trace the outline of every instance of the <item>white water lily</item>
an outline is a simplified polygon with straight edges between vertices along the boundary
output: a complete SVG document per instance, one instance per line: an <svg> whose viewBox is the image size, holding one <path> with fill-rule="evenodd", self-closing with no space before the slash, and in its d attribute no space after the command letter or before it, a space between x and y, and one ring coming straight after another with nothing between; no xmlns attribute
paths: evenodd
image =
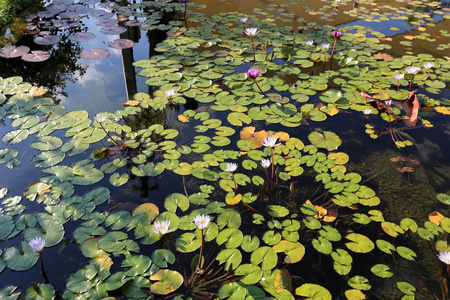
<svg viewBox="0 0 450 300"><path fill-rule="evenodd" d="M420 68L415 66L411 66L407 67L404 69L406 73L407 72L409 74L415 74L420 71Z"/></svg>
<svg viewBox="0 0 450 300"><path fill-rule="evenodd" d="M322 44L319 46L325 50L328 50L329 49L331 45L327 43L323 43L325 44Z"/></svg>
<svg viewBox="0 0 450 300"><path fill-rule="evenodd" d="M392 104L392 100L386 100L385 103L387 106L391 106Z"/></svg>
<svg viewBox="0 0 450 300"><path fill-rule="evenodd" d="M198 229L200 230L204 230L209 224L210 220L210 216L208 215L202 214L201 216L200 214L194 217L194 222Z"/></svg>
<svg viewBox="0 0 450 300"><path fill-rule="evenodd" d="M246 28L245 31L246 34L250 36L255 36L258 32L259 34L259 30L256 28Z"/></svg>
<svg viewBox="0 0 450 300"><path fill-rule="evenodd" d="M239 19L241 23L246 23L248 19L247 17L244 17Z"/></svg>
<svg viewBox="0 0 450 300"><path fill-rule="evenodd" d="M232 172L236 171L236 170L238 166L236 163L227 163L225 170L225 171Z"/></svg>
<svg viewBox="0 0 450 300"><path fill-rule="evenodd" d="M308 46L312 46L314 43L314 41L310 40L308 41L307 41L304 43Z"/></svg>
<svg viewBox="0 0 450 300"><path fill-rule="evenodd" d="M450 265L450 252L440 252L438 255L439 260L440 260L445 263L445 264Z"/></svg>
<svg viewBox="0 0 450 300"><path fill-rule="evenodd" d="M44 248L45 244L45 238L41 237L36 237L28 242L29 248L30 246L31 251L38 253L42 252Z"/></svg>
<svg viewBox="0 0 450 300"><path fill-rule="evenodd" d="M269 167L270 167L271 163L272 162L268 159L263 159L261 162L261 166L266 169Z"/></svg>
<svg viewBox="0 0 450 300"><path fill-rule="evenodd" d="M170 98L172 98L176 93L176 91L172 89L171 89L164 91L165 95Z"/></svg>
<svg viewBox="0 0 450 300"><path fill-rule="evenodd" d="M274 136L270 136L265 138L263 143L261 144L266 147L272 148L276 146L280 145L280 143L277 144L278 137Z"/></svg>
<svg viewBox="0 0 450 300"><path fill-rule="evenodd" d="M434 68L434 63L430 62L426 62L428 63L425 63L424 62L423 67L428 70L432 68L433 66Z"/></svg>
<svg viewBox="0 0 450 300"><path fill-rule="evenodd" d="M366 109L362 112L366 115L370 115L372 111L372 109L370 108Z"/></svg>
<svg viewBox="0 0 450 300"><path fill-rule="evenodd" d="M162 235L166 234L171 231L169 231L170 222L169 220L166 220L162 221L158 221L154 222L152 230L154 232L157 234Z"/></svg>
<svg viewBox="0 0 450 300"><path fill-rule="evenodd" d="M404 74L402 73L396 73L394 76L394 77L396 80L400 80L404 78Z"/></svg>
<svg viewBox="0 0 450 300"><path fill-rule="evenodd" d="M96 115L94 120L99 123L101 123L105 121L106 121L107 117L102 115Z"/></svg>

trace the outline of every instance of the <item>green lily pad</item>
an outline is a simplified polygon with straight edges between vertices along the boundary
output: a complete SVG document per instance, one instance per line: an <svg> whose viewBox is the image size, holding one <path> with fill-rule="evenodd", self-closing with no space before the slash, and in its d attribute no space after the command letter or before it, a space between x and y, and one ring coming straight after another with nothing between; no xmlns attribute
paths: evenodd
<svg viewBox="0 0 450 300"><path fill-rule="evenodd" d="M304 297L309 300L331 300L332 298L331 294L328 290L321 286L316 284L306 283L304 284L303 284L295 290L295 294Z"/></svg>
<svg viewBox="0 0 450 300"><path fill-rule="evenodd" d="M271 247L263 246L254 251L251 255L251 260L252 264L257 265L261 264L262 271L263 270L270 270L274 268L276 266L278 258L276 252Z"/></svg>
<svg viewBox="0 0 450 300"><path fill-rule="evenodd" d="M368 279L362 276L354 276L348 280L348 284L353 288L363 290L368 290L372 287L371 286Z"/></svg>
<svg viewBox="0 0 450 300"><path fill-rule="evenodd" d="M417 255L415 252L408 248L403 246L398 246L396 249L398 254L402 257L408 260L415 260L415 257L417 257Z"/></svg>
<svg viewBox="0 0 450 300"><path fill-rule="evenodd" d="M355 233L351 233L346 236L346 238L353 242L349 242L345 245L351 250L358 253L367 253L373 250L374 246L374 244L370 239L363 235Z"/></svg>
<svg viewBox="0 0 450 300"><path fill-rule="evenodd" d="M150 276L150 281L156 281L150 287L151 292L155 294L162 295L166 295L176 290L183 284L184 280L182 275L176 271L164 269L160 269L155 273Z"/></svg>
<svg viewBox="0 0 450 300"><path fill-rule="evenodd" d="M225 243L226 248L236 248L240 246L242 244L243 240L243 235L241 231L239 229L235 228L227 228L225 229L220 231L216 239L217 244L220 245Z"/></svg>
<svg viewBox="0 0 450 300"><path fill-rule="evenodd" d="M240 264L242 261L242 256L241 252L237 249L225 249L218 253L216 258L219 262L221 264L225 263L225 267L224 265L225 270L233 270L237 268Z"/></svg>
<svg viewBox="0 0 450 300"><path fill-rule="evenodd" d="M153 252L151 258L154 264L161 268L166 268L168 264L172 264L174 263L176 258L174 254L170 251L165 249L158 249L154 251Z"/></svg>
<svg viewBox="0 0 450 300"><path fill-rule="evenodd" d="M311 133L308 137L311 143L319 148L323 148L329 150L327 151L332 151L337 149L342 143L342 142L338 136L334 133L329 131L324 131L323 134L316 132Z"/></svg>
<svg viewBox="0 0 450 300"><path fill-rule="evenodd" d="M6 215L1 214L3 215L0 215L0 240L6 240L6 239L12 232L15 227L14 219L10 216Z"/></svg>
<svg viewBox="0 0 450 300"><path fill-rule="evenodd" d="M244 276L239 280L243 283L247 285L257 284L262 277L263 273L262 269L258 266L251 264L244 264L242 265L241 265L236 269L234 273L239 276Z"/></svg>
<svg viewBox="0 0 450 300"><path fill-rule="evenodd" d="M301 243L297 242L293 242L285 240L282 240L282 241L272 247L275 251L275 252L279 253L282 252L286 254L289 259L288 258L288 263L296 263L300 261L303 257L305 253L305 248Z"/></svg>
<svg viewBox="0 0 450 300"><path fill-rule="evenodd" d="M375 274L377 276L383 278L389 278L393 276L393 273L389 271L390 269L387 265L381 264L376 264L371 268L371 272Z"/></svg>
<svg viewBox="0 0 450 300"><path fill-rule="evenodd" d="M54 299L55 295L55 290L52 285L48 284L34 284L34 283L26 289L25 294L25 300L39 300Z"/></svg>
<svg viewBox="0 0 450 300"><path fill-rule="evenodd" d="M169 211L175 213L177 209L179 207L182 211L186 211L189 207L189 201L186 196L183 195L179 193L174 193L169 195L165 198L164 207Z"/></svg>
<svg viewBox="0 0 450 300"><path fill-rule="evenodd" d="M31 250L26 242L22 242L20 250L14 247L11 247L4 249L2 257L5 262L7 267L12 270L17 271L22 271L30 269L37 261L39 257L39 254L32 251Z"/></svg>

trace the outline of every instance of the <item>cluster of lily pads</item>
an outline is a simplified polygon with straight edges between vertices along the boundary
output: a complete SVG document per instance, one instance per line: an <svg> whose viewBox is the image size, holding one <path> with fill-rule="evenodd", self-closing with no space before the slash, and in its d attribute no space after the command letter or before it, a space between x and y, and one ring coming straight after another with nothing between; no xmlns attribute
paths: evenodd
<svg viewBox="0 0 450 300"><path fill-rule="evenodd" d="M417 258L412 241L401 237L413 235L429 242L444 263L448 264L450 218L436 212L421 226L412 218L403 218L399 224L388 221L377 207L381 201L357 173L347 171L348 154L337 151L342 142L334 132L314 130L302 142L291 129L312 121L323 121L344 110L363 111L369 108L393 126L415 117L425 123L429 110L421 107L435 107L436 112L448 111L449 99L429 97L448 89L450 61L422 54L392 58L383 52L391 47L379 41L383 34L357 26L335 28L306 23L295 28L240 14L224 13L209 18L192 10L187 20L189 27L178 28L178 23L156 25L163 16L183 7L179 3L143 2L127 8L115 7L118 12L148 19L142 23L173 32L154 49L162 54L135 63L139 75L148 77L146 83L158 90L153 94L137 93L130 106L118 111L89 117L86 111L67 111L47 98L34 97L27 92L33 87L17 77L0 79L0 115L11 121L12 130L1 138L8 147L0 150L0 162L10 168L20 167L20 156L14 145L36 136L30 146L37 151L32 160L45 175L25 189L24 196L7 195L7 188L1 189L0 241L22 240L0 252L0 270L24 271L33 267L40 260L45 281L52 276L43 267L47 262L46 249L73 237L66 230L69 223L77 225L72 235L86 261L67 278L65 289L56 291L50 282L31 284L25 291L26 299L47 299L61 293L64 299L100 299L120 294L130 299L150 299L168 296L177 299L293 299L298 296L308 299L328 299L342 297L365 300L371 293L383 295L383 288L371 286L382 277L399 290L388 289L399 299L415 299L415 283L399 279L395 274L398 262L406 265ZM110 188L124 186L135 177L162 179L180 183L162 202L144 203L131 210L109 211ZM171 109L194 99L201 106L170 119ZM0 296L11 300L20 297L13 285L0 290ZM417 101L411 101L416 115L402 107L411 94L410 89L417 89ZM44 209L37 213L28 213L22 200L35 202ZM416 67L414 76L398 78L411 67ZM450 196L442 193L437 199L450 206ZM81 194L79 186L94 187ZM185 134L188 127L195 131L194 135ZM341 284L332 286L324 278Z"/></svg>

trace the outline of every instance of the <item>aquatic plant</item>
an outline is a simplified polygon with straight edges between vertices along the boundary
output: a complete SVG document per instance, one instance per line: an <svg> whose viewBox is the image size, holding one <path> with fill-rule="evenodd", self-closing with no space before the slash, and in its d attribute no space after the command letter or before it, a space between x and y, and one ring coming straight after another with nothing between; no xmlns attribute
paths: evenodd
<svg viewBox="0 0 450 300"><path fill-rule="evenodd" d="M276 26L269 21L252 16L257 28L265 28L260 41L273 43L272 57L280 64L256 56L252 38L253 61L243 49L250 46L236 25L239 14L217 15L214 28L186 30L183 35L170 36L154 48L161 54L134 63L148 85L156 90L153 94L139 93L134 96L135 105L117 111L98 115L93 123L85 111L67 112L48 98L35 98L27 94L32 84L22 83L19 77L1 79L1 110L13 128L1 139L9 148L1 149L0 162L11 168L18 167L24 154L12 146L35 136L30 148L37 153L32 160L44 174L25 189L25 199L44 209L38 214L27 213L19 195L2 200L0 240L9 240L22 233L25 240L43 235L48 249L55 246L68 236L66 224L75 227L73 239L86 259L75 266L66 283L63 298L107 298L117 294L134 299L171 297L178 298L274 298L293 299L294 295L311 299L329 299L345 295L349 299L364 299L371 293L380 293L377 282L382 281L398 288L394 295L413 298L417 287L397 277L399 264L412 265L417 256L411 236L436 244L430 253L436 260L435 251L446 253L450 219L446 217L419 225L409 217L396 223L388 220L377 207L381 201L358 173L349 171L347 154L338 151L342 141L336 133L316 128L300 139L298 127L307 122L321 122L343 111L364 112L369 109L374 112L372 121L387 120L390 127L400 124L401 114L413 122L427 118L419 103L447 107L450 103L444 99L424 98L424 91L436 94L446 87L449 64L445 59L433 59L442 69L430 79L416 75L414 82L420 87L417 98L403 90L391 90L394 72L412 64L422 65L430 57L410 55L387 62L378 60L377 52L389 48L358 26L349 26L334 57L338 68L315 75L314 66L323 54L305 50L302 41L330 38L315 29L323 27L311 23L304 32L292 33L292 26ZM110 204L111 189L135 182L159 178L163 174L170 179L170 192L163 200L137 204L131 209L113 209ZM0 270L7 268L14 271L28 270L37 262L38 256L24 243L4 249L0 259ZM190 122L179 122L170 110L195 98L200 108L176 112ZM30 285L25 296L56 292L50 284ZM281 180L276 189L268 189L258 164L262 164L269 182L267 169L272 164L272 179ZM159 11L146 14L149 22L142 28L166 30L166 24L153 24L152 15L160 15ZM245 76L235 68L257 61ZM189 21L208 24L202 14L192 14ZM441 193L437 198L441 205L450 205L449 195ZM403 99L412 104L411 112L395 104ZM0 292L8 296L14 295L14 287L7 287ZM155 3L155 7L175 8L174 3ZM271 124L280 124L288 132L274 131ZM178 193L176 183L182 181L185 195ZM116 141L127 150L115 152ZM259 90L244 83L249 77ZM191 128L195 134L184 134L185 128ZM78 160L72 156L90 152ZM382 34L370 31L373 36L380 38ZM5 197L7 190L2 188L0 196ZM169 25L170 29L177 30L179 25ZM332 281L340 284L337 288L331 286ZM207 51L209 43L216 47Z"/></svg>

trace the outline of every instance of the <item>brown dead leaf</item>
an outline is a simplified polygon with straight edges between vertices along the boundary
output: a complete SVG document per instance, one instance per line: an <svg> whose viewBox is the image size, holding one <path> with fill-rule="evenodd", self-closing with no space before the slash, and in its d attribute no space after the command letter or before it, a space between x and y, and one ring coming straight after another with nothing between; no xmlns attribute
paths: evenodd
<svg viewBox="0 0 450 300"><path fill-rule="evenodd" d="M408 40L414 40L416 37L417 36L405 35L404 38Z"/></svg>
<svg viewBox="0 0 450 300"><path fill-rule="evenodd" d="M278 137L279 141L284 142L286 142L290 137L288 133L284 132L280 132L282 131L276 133L272 136Z"/></svg>
<svg viewBox="0 0 450 300"><path fill-rule="evenodd" d="M324 216L323 220L326 222L333 222L338 217L338 213L335 211L328 211L326 216Z"/></svg>
<svg viewBox="0 0 450 300"><path fill-rule="evenodd" d="M140 101L136 100L129 100L122 105L127 106L135 106L139 105Z"/></svg>
<svg viewBox="0 0 450 300"><path fill-rule="evenodd" d="M39 87L35 85L36 86L31 87L29 91L28 90L28 94L34 97L42 96L44 94L49 90L43 86Z"/></svg>
<svg viewBox="0 0 450 300"><path fill-rule="evenodd" d="M434 213L429 214L429 217L428 215L430 222L431 222L437 225L440 225L440 222L444 216L440 213L436 211L432 212Z"/></svg>
<svg viewBox="0 0 450 300"><path fill-rule="evenodd" d="M190 122L190 120L189 122L190 118L185 116L181 114L179 115L178 115L177 119L181 122L186 123Z"/></svg>
<svg viewBox="0 0 450 300"><path fill-rule="evenodd" d="M394 61L394 57L386 53L379 52L379 53L374 54L373 57L374 59L379 60L383 60L387 62L388 61Z"/></svg>
<svg viewBox="0 0 450 300"><path fill-rule="evenodd" d="M256 128L252 126L248 126L250 127L245 127L241 130L240 135L241 139L250 141L256 146L252 149L255 149L261 147L262 147L262 142L263 144L265 138L268 137L268 133L264 130L260 131L255 131Z"/></svg>

